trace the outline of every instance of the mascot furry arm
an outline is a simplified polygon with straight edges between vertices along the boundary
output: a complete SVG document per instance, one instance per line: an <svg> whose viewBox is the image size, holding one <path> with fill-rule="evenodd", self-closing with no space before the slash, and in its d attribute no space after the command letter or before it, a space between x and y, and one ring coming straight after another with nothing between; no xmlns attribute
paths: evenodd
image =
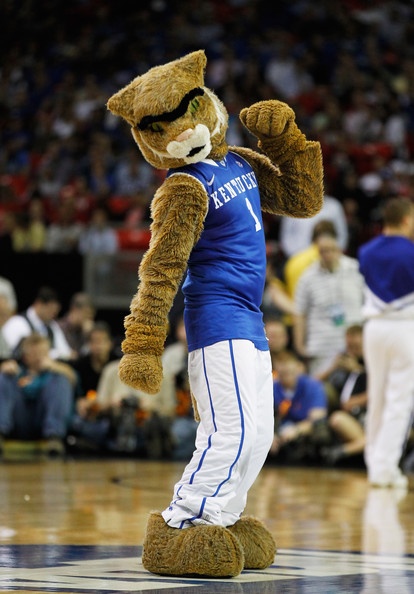
<svg viewBox="0 0 414 594"><path fill-rule="evenodd" d="M124 118L131 126L132 134L145 159L156 168L169 170L174 174L167 177L154 196L151 207L152 224L150 245L139 266L139 288L131 302L130 313L125 319L125 338L122 344L123 356L120 365L120 377L126 383L147 393L159 392L162 379L161 357L168 329L168 315L186 268L190 254L203 229L203 222L208 210L209 198L202 184L195 178L179 171L180 167L206 159L222 160L229 150L225 139L228 117L225 107L211 90L204 86L205 52L200 50L162 66L156 66L134 80L110 98L108 108L111 112ZM259 152L244 147L231 147L232 151L246 159L253 168L260 189L262 210L273 214L300 217L311 217L320 210L323 200L323 173L320 143L308 141L296 125L293 110L283 102L271 100L257 103L241 111L240 118L245 127L258 138Z"/></svg>

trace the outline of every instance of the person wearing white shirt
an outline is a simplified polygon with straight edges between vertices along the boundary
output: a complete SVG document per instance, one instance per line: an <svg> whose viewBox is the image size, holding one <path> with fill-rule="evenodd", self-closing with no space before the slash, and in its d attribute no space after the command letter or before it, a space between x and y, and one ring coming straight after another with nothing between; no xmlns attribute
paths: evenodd
<svg viewBox="0 0 414 594"><path fill-rule="evenodd" d="M17 299L15 290L14 286L10 280L4 277L0 276L0 295L4 295L7 299L10 309L11 313L15 313L17 309Z"/></svg>
<svg viewBox="0 0 414 594"><path fill-rule="evenodd" d="M18 355L19 346L23 338L35 332L48 337L51 343L50 358L57 359L67 360L72 358L73 353L59 325L55 319L60 309L60 303L57 294L52 288L46 287L41 287L38 292L32 304L25 312L13 315L5 323L2 328L3 337L14 356Z"/></svg>

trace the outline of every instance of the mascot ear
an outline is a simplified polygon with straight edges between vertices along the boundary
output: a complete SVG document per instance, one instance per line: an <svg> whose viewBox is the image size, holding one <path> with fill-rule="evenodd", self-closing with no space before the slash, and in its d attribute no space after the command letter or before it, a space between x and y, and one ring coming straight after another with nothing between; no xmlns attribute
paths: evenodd
<svg viewBox="0 0 414 594"><path fill-rule="evenodd" d="M173 109L182 97L183 93L189 91L195 87L204 87L204 72L207 61L204 50L198 50L167 64L154 67L141 76L137 77L111 97L107 103L107 107L113 114L123 118L134 128L143 115L150 113L161 113L166 109ZM164 94L166 87L171 84L169 99L171 105L167 106Z"/></svg>
<svg viewBox="0 0 414 594"><path fill-rule="evenodd" d="M134 100L136 93L135 88L139 81L139 76L129 85L119 91L110 98L107 103L107 108L115 115L124 118L133 128L134 124Z"/></svg>
<svg viewBox="0 0 414 594"><path fill-rule="evenodd" d="M183 71L187 72L194 81L198 80L200 86L204 84L204 72L207 62L204 50L198 50L187 55L177 61L177 65L179 64Z"/></svg>

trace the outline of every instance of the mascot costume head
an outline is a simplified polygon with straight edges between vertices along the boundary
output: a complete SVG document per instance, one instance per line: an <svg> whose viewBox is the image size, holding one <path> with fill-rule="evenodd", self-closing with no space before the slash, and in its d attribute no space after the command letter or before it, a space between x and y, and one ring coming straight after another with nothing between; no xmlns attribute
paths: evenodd
<svg viewBox="0 0 414 594"><path fill-rule="evenodd" d="M184 275L185 321L189 352L189 376L195 411L199 426L194 454L176 487L171 504L162 512L150 512L143 550L143 567L156 574L179 576L233 577L245 569L263 569L272 564L276 551L274 538L260 520L243 514L248 492L265 461L273 436L273 403L270 359L260 307L265 278L266 256L262 211L280 216L311 217L319 211L323 202L323 169L319 143L307 140L295 123L295 113L286 103L276 100L258 102L242 110L239 118L248 131L258 139L258 151L245 147L228 147L226 140L228 116L225 106L203 81L207 58L201 49L138 76L108 100L108 109L130 125L133 138L146 161L156 168L167 170L167 176L156 192L151 204L151 243L139 266L139 285L126 319L119 374L125 383L152 395L160 391L163 375L161 359L168 330L168 315ZM251 386L250 377L260 378L256 386Z"/></svg>

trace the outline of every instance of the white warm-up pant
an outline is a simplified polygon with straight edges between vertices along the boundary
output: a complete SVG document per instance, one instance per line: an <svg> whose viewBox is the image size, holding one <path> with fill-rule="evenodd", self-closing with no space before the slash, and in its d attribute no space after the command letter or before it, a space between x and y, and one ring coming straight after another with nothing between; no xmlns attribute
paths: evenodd
<svg viewBox="0 0 414 594"><path fill-rule="evenodd" d="M274 425L272 368L269 351L259 351L250 340L227 340L194 351L189 354L189 376L191 390L196 400L200 421L196 438L195 451L180 480L175 486L173 499L170 506L161 513L168 525L178 528L185 528L195 524L207 524L229 526L236 522L245 508L248 491L257 477L265 461L273 439Z"/></svg>
<svg viewBox="0 0 414 594"><path fill-rule="evenodd" d="M414 404L414 320L395 320L376 318L367 322L364 327L364 357L367 369L368 385L368 403L366 421L366 438L365 459L368 471L368 476L371 482L391 482L400 475L399 464L412 419Z"/></svg>

